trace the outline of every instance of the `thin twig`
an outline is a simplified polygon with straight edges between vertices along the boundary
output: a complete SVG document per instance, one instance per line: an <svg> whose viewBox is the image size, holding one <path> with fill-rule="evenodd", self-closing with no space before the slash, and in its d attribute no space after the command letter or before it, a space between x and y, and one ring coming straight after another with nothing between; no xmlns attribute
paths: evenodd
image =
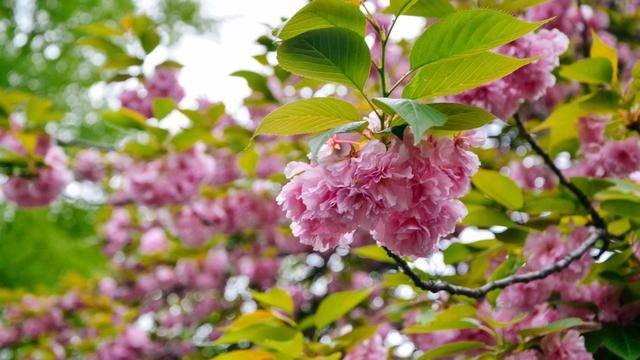
<svg viewBox="0 0 640 360"><path fill-rule="evenodd" d="M482 286L477 288L470 288L451 284L442 280L422 280L409 266L401 257L385 247L383 247L387 253L396 263L399 269L412 280L415 286L423 290L434 292L445 291L453 295L463 295L469 297L478 299L482 298L490 292L497 289L502 289L508 286L518 283L527 283L536 280L542 279L554 273L559 272L565 269L574 261L582 257L598 240L602 235L600 230L596 230L592 235L575 250L553 265L537 271L533 271L521 274L513 275L504 278L489 282Z"/></svg>

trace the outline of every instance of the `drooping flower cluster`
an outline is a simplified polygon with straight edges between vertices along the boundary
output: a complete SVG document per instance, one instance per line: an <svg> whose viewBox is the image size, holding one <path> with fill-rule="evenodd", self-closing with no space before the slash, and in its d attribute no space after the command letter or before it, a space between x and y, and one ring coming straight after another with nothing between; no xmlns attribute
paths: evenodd
<svg viewBox="0 0 640 360"><path fill-rule="evenodd" d="M544 29L534 34L529 34L497 49L497 52L512 57L521 58L540 57L540 59L517 70L510 75L474 89L455 95L447 97L449 101L465 103L481 107L495 115L499 118L505 120L512 116L523 102L536 100L542 97L548 89L555 85L556 78L551 71L559 65L559 56L567 50L569 43L568 39L561 31Z"/></svg>
<svg viewBox="0 0 640 360"><path fill-rule="evenodd" d="M36 166L32 173L21 175L10 176L7 182L1 187L6 198L18 205L24 207L31 207L46 206L56 199L72 179L71 173L67 167L67 157L63 150L54 144L52 139L45 134L37 137L33 156L41 158L41 163ZM0 146L7 148L23 156L27 156L27 151L21 143L12 135L8 133L2 134L0 130Z"/></svg>
<svg viewBox="0 0 640 360"><path fill-rule="evenodd" d="M327 144L317 163L290 163L287 168L289 183L285 185L277 199L291 221L294 235L299 237L301 242L322 251L351 243L354 232L359 228L372 233L375 240L402 255L424 256L436 250L439 239L451 233L454 229L456 222L466 215L466 208L458 199L469 189L469 179L479 167L478 157L469 150L469 144L477 145L477 139L458 135L455 139L430 137L413 146L412 137L407 131L404 141L394 141L388 146L377 140L368 141L360 150L356 151L343 144L334 152Z"/></svg>
<svg viewBox="0 0 640 360"><path fill-rule="evenodd" d="M159 98L171 98L177 102L181 100L185 94L184 90L179 83L175 71L167 68L156 68L154 74L144 83L144 90L142 93L137 90L126 90L120 96L120 100L123 107L139 112L148 118L153 117L153 112L152 108L154 99Z"/></svg>

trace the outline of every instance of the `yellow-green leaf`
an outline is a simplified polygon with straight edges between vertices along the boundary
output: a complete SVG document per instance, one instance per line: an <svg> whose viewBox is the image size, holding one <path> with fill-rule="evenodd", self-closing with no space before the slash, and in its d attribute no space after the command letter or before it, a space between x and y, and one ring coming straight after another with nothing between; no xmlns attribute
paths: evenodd
<svg viewBox="0 0 640 360"><path fill-rule="evenodd" d="M369 297L372 289L364 289L360 290L345 291L334 293L325 298L320 304L314 318L315 322L316 328L321 329L327 326L340 318L349 312L360 303Z"/></svg>
<svg viewBox="0 0 640 360"><path fill-rule="evenodd" d="M290 135L314 133L333 128L344 124L361 120L357 109L351 104L343 100L332 98L311 98L290 103L283 106L270 113L260 124L256 130L255 135L267 134L276 135Z"/></svg>
<svg viewBox="0 0 640 360"><path fill-rule="evenodd" d="M488 196L509 209L515 210L520 209L523 205L524 200L522 191L514 181L496 171L483 169L480 169L472 179L472 183L481 191Z"/></svg>

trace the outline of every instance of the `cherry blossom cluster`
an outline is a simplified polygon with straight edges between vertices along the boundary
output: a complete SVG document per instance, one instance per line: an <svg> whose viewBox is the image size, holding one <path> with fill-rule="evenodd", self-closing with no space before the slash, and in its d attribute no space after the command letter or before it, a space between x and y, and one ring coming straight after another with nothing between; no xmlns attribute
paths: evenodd
<svg viewBox="0 0 640 360"><path fill-rule="evenodd" d="M144 89L140 90L125 90L120 96L120 100L123 107L139 112L149 119L153 116L153 100L157 98L170 98L178 102L185 96L184 90L179 83L177 79L177 72L168 68L156 68L154 74L144 82Z"/></svg>
<svg viewBox="0 0 640 360"><path fill-rule="evenodd" d="M625 178L637 171L640 171L640 143L637 137L630 137L624 140L614 140L608 139L605 135L605 131L606 119L591 116L581 118L578 123L578 133L581 145L580 150L582 157L571 168L567 170L567 174L571 176L580 176L603 177Z"/></svg>
<svg viewBox="0 0 640 360"><path fill-rule="evenodd" d="M454 231L456 222L466 215L466 209L458 199L468 190L470 178L479 167L478 157L468 150L470 145L479 145L478 137L460 135L453 138L436 138L431 136L416 145L412 145L412 135L407 132L404 141L393 140L391 144L387 145L377 140L370 140L357 151L348 144L336 144L337 148L326 145L316 163L290 163L287 168L287 176L291 179L283 188L277 199L292 223L291 228L303 244L312 245L316 250L325 251L340 245L347 245L352 242L354 232L359 229L371 232L376 241L402 255L425 256L437 250L438 240Z"/></svg>
<svg viewBox="0 0 640 360"><path fill-rule="evenodd" d="M7 182L1 187L5 197L19 206L28 207L46 206L58 197L72 178L72 174L67 167L67 157L63 150L55 145L54 141L47 135L39 135L31 154L10 130L6 131L0 130L0 146L8 149L26 158L37 158L36 166L25 174L10 176Z"/></svg>

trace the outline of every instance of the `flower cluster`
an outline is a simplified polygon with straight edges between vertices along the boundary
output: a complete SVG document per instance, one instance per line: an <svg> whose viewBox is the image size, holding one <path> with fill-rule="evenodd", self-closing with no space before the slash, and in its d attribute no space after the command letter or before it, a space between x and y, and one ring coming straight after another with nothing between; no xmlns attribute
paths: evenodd
<svg viewBox="0 0 640 360"><path fill-rule="evenodd" d="M127 197L139 203L150 206L159 206L187 201L198 193L200 184L204 183L214 170L215 162L205 151L205 147L197 143L193 148L184 152L171 154L166 157L147 162L134 163L126 172L126 187L125 192Z"/></svg>
<svg viewBox="0 0 640 360"><path fill-rule="evenodd" d="M50 136L42 135L38 138L32 155L43 160L37 167L30 174L11 176L7 182L3 185L2 190L6 198L22 207L34 207L45 206L54 201L72 179L71 173L67 167L67 157L63 150L56 146ZM0 133L0 146L7 148L23 156L27 156L28 152L20 142L12 135L8 133Z"/></svg>
<svg viewBox="0 0 640 360"><path fill-rule="evenodd" d="M551 71L559 65L559 56L567 50L569 43L568 39L561 31L544 29L534 34L529 34L497 49L497 52L511 57L522 58L540 57L539 59L517 70L510 75L474 89L455 95L446 98L451 101L465 103L481 107L495 115L499 118L505 120L512 116L523 102L537 100L543 96L548 89L554 86L556 80Z"/></svg>
<svg viewBox="0 0 640 360"><path fill-rule="evenodd" d="M334 151L327 144L317 163L290 163L286 169L290 180L283 188L277 199L291 221L294 235L299 237L301 242L321 251L351 243L355 231L359 228L372 233L375 240L402 255L424 256L436 250L439 239L451 233L454 229L456 222L466 215L466 208L458 199L469 189L469 179L479 167L478 157L469 150L469 145L477 145L477 140L469 136L458 136L454 138L436 138L431 136L414 147L411 134L407 132L403 141L394 140L389 146L377 140L370 140L357 152L347 144L339 144Z"/></svg>
<svg viewBox="0 0 640 360"><path fill-rule="evenodd" d="M176 73L174 70L166 68L156 68L154 74L144 84L145 91L141 94L138 90L126 90L120 96L120 100L123 107L139 112L148 118L153 117L153 112L152 108L154 99L159 98L170 98L176 101L180 101L185 95L184 89L180 85L177 79Z"/></svg>
<svg viewBox="0 0 640 360"><path fill-rule="evenodd" d="M636 137L631 137L625 140L616 141L607 139L604 132L606 123L604 119L596 117L582 117L578 123L578 133L581 145L580 150L583 157L574 164L571 168L566 171L567 175L572 176L580 176L603 177L625 178L635 172L640 170L640 143Z"/></svg>

